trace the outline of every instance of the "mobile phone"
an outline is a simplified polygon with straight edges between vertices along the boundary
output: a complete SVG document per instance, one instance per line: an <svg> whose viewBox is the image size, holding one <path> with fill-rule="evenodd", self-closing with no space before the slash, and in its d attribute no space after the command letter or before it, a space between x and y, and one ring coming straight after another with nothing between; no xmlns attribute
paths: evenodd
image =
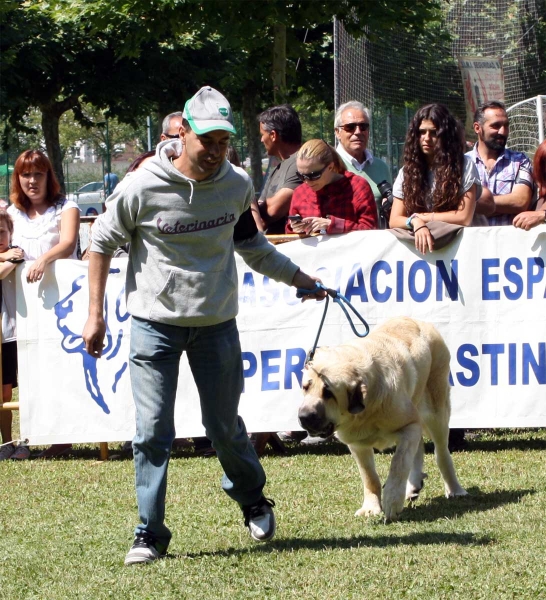
<svg viewBox="0 0 546 600"><path fill-rule="evenodd" d="M288 219L292 222L299 222L302 220L302 216L300 215L288 215Z"/></svg>

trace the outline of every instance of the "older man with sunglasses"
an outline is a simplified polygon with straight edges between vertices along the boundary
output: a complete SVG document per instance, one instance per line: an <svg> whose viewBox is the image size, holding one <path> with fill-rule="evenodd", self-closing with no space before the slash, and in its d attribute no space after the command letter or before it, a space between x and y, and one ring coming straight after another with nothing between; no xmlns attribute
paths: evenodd
<svg viewBox="0 0 546 600"><path fill-rule="evenodd" d="M363 104L357 101L349 101L339 106L335 115L335 132L338 142L337 151L343 160L348 171L352 172L367 179L372 189L376 203L380 203L382 197L377 185L385 180L392 184L392 176L389 168L386 163L372 154L368 149L370 121L369 111Z"/></svg>
<svg viewBox="0 0 546 600"><path fill-rule="evenodd" d="M181 111L177 111L169 114L163 119L162 126L162 132L160 135L160 141L164 141L168 139L179 139L180 135L179 134L180 129L182 126L183 113Z"/></svg>

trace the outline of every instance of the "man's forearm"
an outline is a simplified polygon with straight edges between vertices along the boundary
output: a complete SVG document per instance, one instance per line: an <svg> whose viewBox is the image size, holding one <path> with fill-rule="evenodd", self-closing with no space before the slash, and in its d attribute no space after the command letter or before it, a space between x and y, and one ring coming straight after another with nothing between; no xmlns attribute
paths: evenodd
<svg viewBox="0 0 546 600"><path fill-rule="evenodd" d="M112 256L95 252L90 252L89 267L89 316L103 316L104 306L105 289Z"/></svg>
<svg viewBox="0 0 546 600"><path fill-rule="evenodd" d="M476 203L476 207L475 212L477 214L484 215L488 217L493 215L496 209L495 202L494 198L490 190L484 187L480 196Z"/></svg>
<svg viewBox="0 0 546 600"><path fill-rule="evenodd" d="M261 217L266 224L269 224L278 220L288 214L293 193L293 190L289 188L281 188L275 195L263 201L259 201L259 208Z"/></svg>
<svg viewBox="0 0 546 600"><path fill-rule="evenodd" d="M529 207L532 195L532 189L525 185L522 185L520 189L514 190L509 194L499 195L495 195L494 198L496 209L496 213L501 214L515 214L527 210Z"/></svg>

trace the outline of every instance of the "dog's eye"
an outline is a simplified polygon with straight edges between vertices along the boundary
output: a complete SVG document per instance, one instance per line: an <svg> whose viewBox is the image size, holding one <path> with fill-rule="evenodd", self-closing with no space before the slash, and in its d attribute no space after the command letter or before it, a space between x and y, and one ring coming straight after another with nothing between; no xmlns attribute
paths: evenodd
<svg viewBox="0 0 546 600"><path fill-rule="evenodd" d="M311 382L309 380L304 383L303 382L302 389L303 391L307 391L309 389Z"/></svg>
<svg viewBox="0 0 546 600"><path fill-rule="evenodd" d="M330 399L334 398L334 396L332 392L329 388L325 386L323 390L323 398L326 399Z"/></svg>

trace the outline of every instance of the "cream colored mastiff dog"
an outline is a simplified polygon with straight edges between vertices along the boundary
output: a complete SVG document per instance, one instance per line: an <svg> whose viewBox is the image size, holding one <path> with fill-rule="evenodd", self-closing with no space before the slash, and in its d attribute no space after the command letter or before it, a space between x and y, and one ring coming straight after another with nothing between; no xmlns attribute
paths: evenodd
<svg viewBox="0 0 546 600"><path fill-rule="evenodd" d="M386 521L397 520L404 506L405 499L416 500L423 485L424 433L434 441L436 461L445 483L445 493L448 498L468 494L459 484L448 448L450 405L449 371L450 353L439 332L430 324L409 318L394 318L379 326L367 337L345 345L319 348L304 370L302 390L305 397L297 415L303 427L313 436L329 436L335 431L339 440L347 444L358 465L364 488L364 503L355 515L379 515L383 509ZM381 502L381 486L374 462L374 448L382 450L396 445Z"/></svg>

